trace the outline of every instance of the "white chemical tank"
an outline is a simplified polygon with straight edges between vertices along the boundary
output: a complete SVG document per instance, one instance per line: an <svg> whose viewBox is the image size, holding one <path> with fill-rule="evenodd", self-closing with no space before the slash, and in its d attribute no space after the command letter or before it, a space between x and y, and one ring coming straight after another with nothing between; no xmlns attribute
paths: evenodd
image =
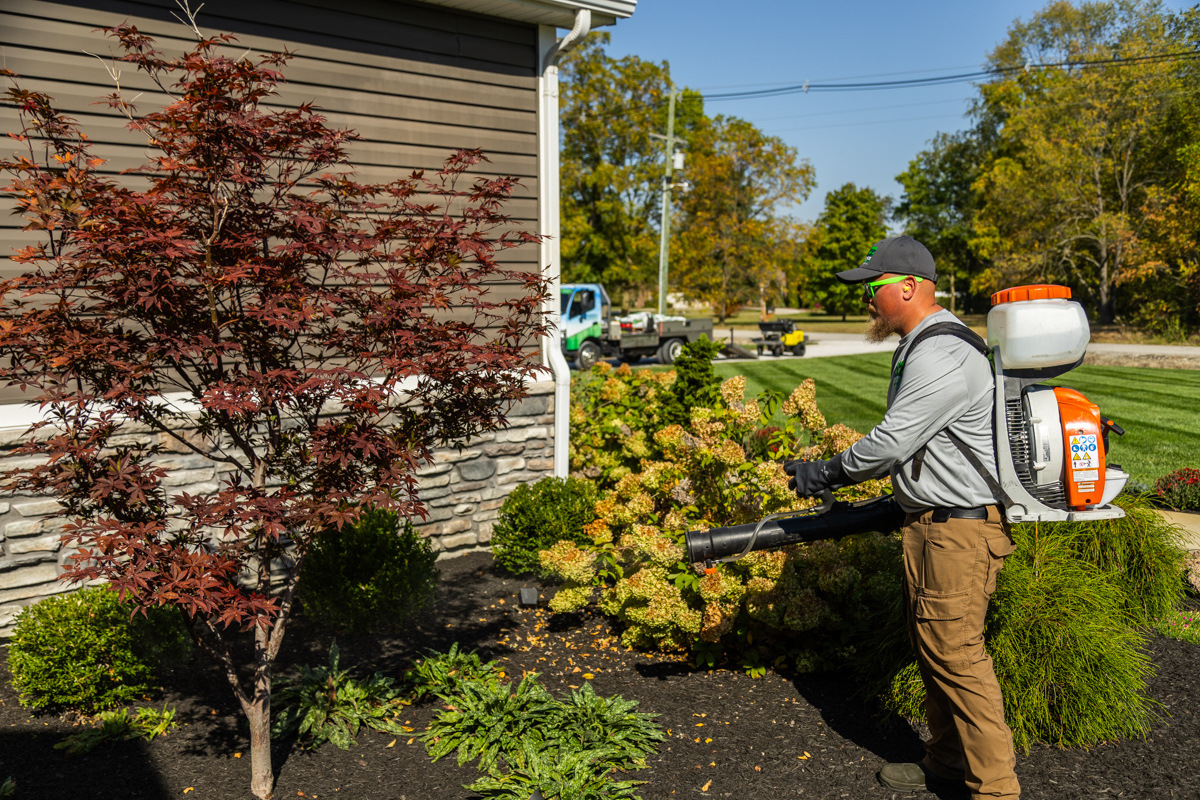
<svg viewBox="0 0 1200 800"><path fill-rule="evenodd" d="M1082 358L1090 338L1090 330L1085 312L1080 304L1071 300L1069 287L1054 285L1027 285L1005 290L992 295L992 306L987 319L987 343L993 348L999 346L1001 364L1005 370L1037 369L1072 364Z"/></svg>

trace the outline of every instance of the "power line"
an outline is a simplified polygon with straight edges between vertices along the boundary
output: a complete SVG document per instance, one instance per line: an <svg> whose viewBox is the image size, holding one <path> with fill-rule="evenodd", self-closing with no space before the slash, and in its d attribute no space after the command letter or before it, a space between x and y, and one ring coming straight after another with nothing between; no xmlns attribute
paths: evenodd
<svg viewBox="0 0 1200 800"><path fill-rule="evenodd" d="M990 68L968 72L922 78L915 78L891 81L851 82L828 83L808 82L758 90L710 94L703 94L704 100L711 101L775 97L801 93L863 91L943 85L965 82L1035 69L1056 68L1092 68L1105 65L1128 66L1166 61L1200 59L1200 52L1193 50L1124 58L1119 57L1085 61L1068 61L1053 63L1028 64L1021 66Z"/></svg>

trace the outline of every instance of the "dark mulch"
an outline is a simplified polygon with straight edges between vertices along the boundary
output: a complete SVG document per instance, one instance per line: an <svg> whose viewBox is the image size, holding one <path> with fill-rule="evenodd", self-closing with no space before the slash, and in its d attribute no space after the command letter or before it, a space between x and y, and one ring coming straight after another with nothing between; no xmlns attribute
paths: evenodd
<svg viewBox="0 0 1200 800"><path fill-rule="evenodd" d="M341 642L344 663L397 675L409 656L426 648L446 649L452 641L502 661L510 677L536 670L552 692L581 685L589 674L596 692L639 700L641 710L656 713L670 736L639 777L647 781L640 793L645 800L726 797L753 800L788 798L899 798L878 784L875 772L888 760L915 760L921 753L919 733L904 723L882 724L874 710L853 698L854 685L843 675L768 676L756 680L734 671L697 671L674 660L623 650L601 617L550 618L543 610L517 608L516 591L528 583L492 573L490 555L477 554L441 563L442 577L436 607L401 636ZM151 743L121 743L73 759L51 747L74 729L70 720L32 716L19 706L7 678L6 657L0 667L0 780L11 774L17 781L17 800L249 798L246 726L221 675L202 661L175 677L166 701L176 705L184 727ZM1150 646L1158 672L1149 689L1163 712L1146 740L1114 742L1082 751L1040 747L1018 759L1018 775L1029 798L1200 798L1200 647L1155 637ZM476 778L474 767L457 767L452 757L431 764L418 740L366 732L349 752L327 745L311 753L286 742L276 744L277 798L347 797L365 800L454 800L473 796L462 787ZM290 634L283 664L324 661L330 637L300 623ZM438 709L433 704L413 707L408 719L416 737Z"/></svg>

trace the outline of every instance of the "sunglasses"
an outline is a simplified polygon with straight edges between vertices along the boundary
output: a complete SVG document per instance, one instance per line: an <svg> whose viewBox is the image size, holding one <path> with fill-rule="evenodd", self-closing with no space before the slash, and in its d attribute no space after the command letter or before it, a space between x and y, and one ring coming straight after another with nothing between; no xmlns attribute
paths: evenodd
<svg viewBox="0 0 1200 800"><path fill-rule="evenodd" d="M918 276L904 275L900 275L869 282L864 285L864 293L869 299L873 299L878 288L886 285L900 282L911 277L918 283L922 282L922 278Z"/></svg>

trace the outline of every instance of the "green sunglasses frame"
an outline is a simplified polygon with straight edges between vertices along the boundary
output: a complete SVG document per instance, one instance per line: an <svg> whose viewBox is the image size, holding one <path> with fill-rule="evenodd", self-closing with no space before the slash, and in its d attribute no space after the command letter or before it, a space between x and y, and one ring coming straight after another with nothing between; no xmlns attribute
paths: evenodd
<svg viewBox="0 0 1200 800"><path fill-rule="evenodd" d="M911 275L899 275L870 282L864 284L864 292L870 299L874 298L877 288L890 284L897 283L911 277L918 283L922 282L923 278Z"/></svg>

